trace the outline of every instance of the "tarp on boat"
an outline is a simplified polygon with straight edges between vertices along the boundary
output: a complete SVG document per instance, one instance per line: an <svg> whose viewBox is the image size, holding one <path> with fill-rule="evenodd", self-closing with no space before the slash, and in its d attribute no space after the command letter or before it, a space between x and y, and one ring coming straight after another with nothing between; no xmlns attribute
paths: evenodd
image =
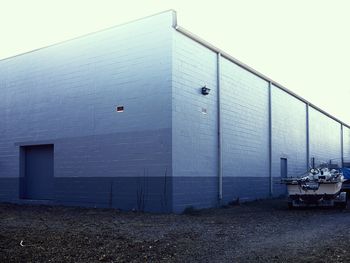
<svg viewBox="0 0 350 263"><path fill-rule="evenodd" d="M342 174L343 172L344 179L349 180L350 180L350 168L341 168Z"/></svg>

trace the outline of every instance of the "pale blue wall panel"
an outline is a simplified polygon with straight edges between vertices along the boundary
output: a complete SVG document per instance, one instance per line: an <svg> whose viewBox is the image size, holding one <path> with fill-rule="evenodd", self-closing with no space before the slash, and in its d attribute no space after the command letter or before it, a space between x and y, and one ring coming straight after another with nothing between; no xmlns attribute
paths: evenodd
<svg viewBox="0 0 350 263"><path fill-rule="evenodd" d="M307 171L307 139L306 104L303 102L291 96L284 91L273 85L271 91L272 105L272 154L272 176L274 177L273 194L277 196L286 193L285 186L280 184L281 172L281 158L287 158L287 176L299 176Z"/></svg>
<svg viewBox="0 0 350 263"><path fill-rule="evenodd" d="M97 178L123 178L128 177L128 181L118 180L119 188L130 189L128 205L121 205L120 208L136 209L136 198L139 184L137 179L146 176L144 188L152 189L146 192L145 199L149 200L146 210L160 210L160 201L154 196L165 193L162 189L155 193L150 184L158 180L157 186L164 183L164 173L171 177L171 113L172 31L174 13L170 11L134 22L95 33L11 58L0 61L0 120L0 178L18 180L20 171L19 166L19 145L49 143L54 145L54 170L55 179L69 183L69 179L78 180L77 189L63 188L65 184L57 183L55 192L62 196L70 196L72 203L86 203L94 205L93 196L95 192L113 193L109 184L98 183ZM5 196L15 199L19 197L18 183L13 183L14 187L12 193ZM117 113L114 108L119 105L124 105L124 113ZM111 205L105 200L97 202L101 205ZM87 183L94 179L95 190ZM170 185L166 197L171 200ZM165 210L172 209L170 200ZM109 188L103 190L101 185Z"/></svg>
<svg viewBox="0 0 350 263"><path fill-rule="evenodd" d="M315 164L318 165L322 163L329 162L331 159L333 163L341 164L341 124L337 122L315 109L310 107L309 111L310 133L310 158L315 158Z"/></svg>
<svg viewBox="0 0 350 263"><path fill-rule="evenodd" d="M343 127L343 148L344 162L346 162L350 163L350 129L344 126Z"/></svg>
<svg viewBox="0 0 350 263"><path fill-rule="evenodd" d="M231 62L222 58L222 64L221 91L222 97L221 101L222 105L223 153L224 176L253 177L268 177L268 154L269 150L268 135L269 128L268 119L268 83L251 73Z"/></svg>
<svg viewBox="0 0 350 263"><path fill-rule="evenodd" d="M173 194L174 210L179 211L183 210L187 206L206 207L215 205L217 201L217 155L218 151L217 126L217 121L216 54L203 46L180 34L174 31L173 62L173 74L172 79L173 87L172 104L173 115L172 136ZM204 85L211 89L209 95L205 96L201 94L201 89Z"/></svg>

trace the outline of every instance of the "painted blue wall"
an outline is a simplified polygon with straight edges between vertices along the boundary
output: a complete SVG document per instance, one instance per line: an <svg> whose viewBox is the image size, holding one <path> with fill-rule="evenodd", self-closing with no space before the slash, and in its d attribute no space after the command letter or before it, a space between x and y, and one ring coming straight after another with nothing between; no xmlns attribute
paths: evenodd
<svg viewBox="0 0 350 263"><path fill-rule="evenodd" d="M201 208L219 205L218 158L218 119L217 54L199 43L183 35L174 29L175 13L171 11L11 58L0 61L0 201L20 201L21 191L23 187L24 147L29 145L54 144L54 203L62 204L95 206L163 212L180 212L190 206ZM222 123L223 204L238 199L242 201L268 197L270 193L269 154L269 86L268 82L222 57L220 70ZM286 192L280 184L280 158L288 158L288 175L301 174L306 168L307 161L306 150L306 104L276 87L271 86L272 160L272 189L275 197ZM341 158L341 125L310 106L309 113L310 155L318 162ZM344 155L350 157L350 129L343 127ZM203 96L200 91L203 85L211 89L209 96ZM114 107L124 105L124 113L117 113Z"/></svg>
<svg viewBox="0 0 350 263"><path fill-rule="evenodd" d="M341 164L341 126L342 125L315 109L310 107L309 112L310 152L310 158L315 158L315 164L318 165L325 162L329 162L332 158L332 162L336 163Z"/></svg>
<svg viewBox="0 0 350 263"><path fill-rule="evenodd" d="M343 127L343 146L344 146L343 150L344 162L346 162L350 163L350 129L344 126Z"/></svg>
<svg viewBox="0 0 350 263"><path fill-rule="evenodd" d="M47 143L54 144L55 202L68 204L86 204L94 206L111 206L124 209L137 209L137 192L142 192L146 203L145 211L171 211L171 172L171 103L172 37L174 13L170 11L165 13L72 40L8 59L0 61L0 121L0 200L19 199L18 179L20 174L19 161L20 146ZM123 113L117 113L114 108L118 105L126 107Z"/></svg>
<svg viewBox="0 0 350 263"><path fill-rule="evenodd" d="M180 211L189 206L202 207L214 206L218 204L218 167L217 70L217 54L198 43L179 33L174 31L173 62L173 147L173 207L175 211ZM268 196L268 121L268 83L223 58L221 64L222 125L223 139L223 196L225 203L237 198L249 200ZM211 89L209 96L203 96L200 90L204 85ZM255 187L248 187L251 183Z"/></svg>
<svg viewBox="0 0 350 263"><path fill-rule="evenodd" d="M287 169L288 176L299 176L307 171L307 139L306 104L298 99L290 95L284 91L273 85L272 86L271 92L272 126L272 162L273 190L273 195L276 196L282 195L286 193L286 187L280 183L281 175L281 158L287 158Z"/></svg>
<svg viewBox="0 0 350 263"><path fill-rule="evenodd" d="M173 209L176 211L181 211L188 206L202 207L215 206L217 202L217 149L218 145L217 136L217 123L216 54L203 46L180 34L174 31L173 34L173 47L172 108L173 113L172 122L172 149L173 171ZM210 95L206 96L201 95L201 88L205 85L211 89Z"/></svg>
<svg viewBox="0 0 350 263"><path fill-rule="evenodd" d="M269 147L268 134L269 130L268 115L268 83L264 80L249 72L228 60L223 58L221 64L221 95L222 115L223 171L223 199L227 202L237 198L243 201L259 198L266 198L269 194L269 176L268 172L269 166ZM251 188L249 185L255 185Z"/></svg>
<svg viewBox="0 0 350 263"><path fill-rule="evenodd" d="M198 208L218 205L219 188L218 175L218 133L217 76L217 54L195 41L175 31L173 38L173 91L172 100L173 122L172 126L173 174L173 211L182 211L185 207L193 206ZM269 152L269 83L225 58L221 58L220 77L221 99L223 183L223 205L238 198L243 201L269 197L270 193ZM305 103L272 84L271 92L271 171L272 195L276 197L287 194L285 186L280 184L281 174L281 158L288 159L288 176L301 175L307 171L307 107ZM327 160L340 157L341 147L340 124L310 107L309 122L310 157ZM349 151L350 145L350 138L345 128L344 152ZM201 95L200 88L204 85L212 90L208 96ZM317 126L321 124L330 126L323 130Z"/></svg>

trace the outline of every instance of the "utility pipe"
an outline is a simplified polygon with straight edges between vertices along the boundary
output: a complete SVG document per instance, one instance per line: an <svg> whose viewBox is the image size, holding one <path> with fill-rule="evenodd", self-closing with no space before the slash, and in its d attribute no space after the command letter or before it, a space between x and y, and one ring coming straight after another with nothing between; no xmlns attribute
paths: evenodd
<svg viewBox="0 0 350 263"><path fill-rule="evenodd" d="M343 132L343 126L341 123L341 166L343 169L344 163L344 142L343 135L344 137Z"/></svg>
<svg viewBox="0 0 350 263"><path fill-rule="evenodd" d="M273 195L273 186L272 167L272 98L271 94L272 84L273 83L269 82L268 89L268 119L269 129L268 127L269 132L268 136L269 152L269 194L271 198Z"/></svg>
<svg viewBox="0 0 350 263"><path fill-rule="evenodd" d="M308 171L310 168L310 148L309 131L309 105L310 104L306 103L306 160L306 170Z"/></svg>
<svg viewBox="0 0 350 263"><path fill-rule="evenodd" d="M221 53L218 52L217 55L217 113L218 133L218 185L218 198L219 204L221 204L223 196L223 174L222 153L222 132L221 111L221 70L220 72L221 66Z"/></svg>

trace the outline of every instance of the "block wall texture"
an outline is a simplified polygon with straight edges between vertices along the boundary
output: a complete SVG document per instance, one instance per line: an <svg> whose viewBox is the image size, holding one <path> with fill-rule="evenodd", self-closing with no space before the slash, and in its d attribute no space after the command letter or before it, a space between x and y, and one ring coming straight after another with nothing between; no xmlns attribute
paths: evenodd
<svg viewBox="0 0 350 263"><path fill-rule="evenodd" d="M350 129L344 126L343 127L343 152L344 162L350 163Z"/></svg>
<svg viewBox="0 0 350 263"><path fill-rule="evenodd" d="M218 155L218 119L217 54L204 46L173 29L175 13L170 11L164 13L8 59L0 61L0 201L12 201L19 202L23 185L23 152L26 146L41 144L54 144L54 200L55 204L83 205L162 212L181 212L190 205L198 208L219 206ZM220 58L220 71L223 186L223 204L238 199L245 201L270 196L269 154L269 83L226 59ZM296 175L306 170L306 105L302 102L276 87L271 88L272 159L273 193L276 197L286 192L280 184L280 158L288 158L288 175ZM339 123L310 107L309 116L310 157L316 157L316 163L330 160L339 161L341 156L341 127ZM343 127L344 156L350 160L350 129ZM203 86L210 88L210 94L205 96L200 93ZM115 110L116 106L124 106L124 112L118 114Z"/></svg>
<svg viewBox="0 0 350 263"><path fill-rule="evenodd" d="M173 202L175 211L182 211L186 206L205 207L217 205L218 201L218 125L217 84L217 54L196 42L175 31L174 35L173 58L173 130L172 134L173 144ZM238 198L245 200L266 197L268 192L268 83L251 74L227 60L221 59L221 89L223 152L223 195L225 202ZM210 94L206 96L202 95L200 89L204 86L210 88ZM254 187L249 190L243 187L253 182Z"/></svg>
<svg viewBox="0 0 350 263"><path fill-rule="evenodd" d="M173 197L174 211L181 211L188 206L209 207L218 204L218 151L217 58L217 54L179 33L175 31L173 50L173 122L172 126L173 172ZM267 82L225 58L221 58L220 67L223 180L223 204L236 199L249 200L268 197L270 193L269 152L269 86ZM286 194L286 187L280 183L281 175L281 158L287 158L288 177L301 175L307 171L307 111L306 104L272 84L271 91L271 169L272 195L278 197ZM340 160L340 124L310 107L310 132L310 157L315 156L317 160L336 158ZM200 95L200 88L204 85L211 89L210 94L206 96ZM322 131L320 124L328 127ZM200 113L205 108L206 114ZM348 146L343 146L346 152ZM348 131L344 130L345 137ZM344 143L350 146L345 139Z"/></svg>
<svg viewBox="0 0 350 263"><path fill-rule="evenodd" d="M203 46L195 42L183 35L174 31L173 36L173 44L172 109L173 113L172 122L172 135L173 185L173 205L175 211L182 211L186 206L206 207L216 205L218 196L217 189L218 146L217 129L217 93L216 84L217 78L216 53L212 52ZM211 89L209 95L205 96L201 95L201 88L205 85Z"/></svg>
<svg viewBox="0 0 350 263"><path fill-rule="evenodd" d="M55 192L57 201L65 200L72 203L84 203L104 206L110 204L109 198L94 198L94 196L112 195L113 190L110 181L114 184L114 189L123 188L112 198L130 199L128 203L115 200L116 208L137 209L137 189L140 185L139 178L146 178L144 184L149 184L148 191L145 197L148 201L146 210L159 210L160 198L154 196L164 195L164 187L158 187L165 182L165 176L171 177L171 107L172 35L173 11L162 14L106 30L8 59L0 61L0 121L0 181L0 196L1 200L18 199L19 159L19 146L46 143L54 144ZM119 105L124 105L124 113L117 113L114 108ZM171 200L171 185L166 190L167 199ZM169 201L165 210L171 210L171 202ZM13 187L6 189L9 179ZM102 178L111 178L106 185ZM157 187L151 187L152 181ZM114 176L121 180L113 180Z"/></svg>
<svg viewBox="0 0 350 263"><path fill-rule="evenodd" d="M286 194L286 187L280 183L281 175L281 158L287 158L287 176L299 176L307 171L307 143L306 104L298 99L293 97L284 91L272 85L271 90L271 99L272 141L272 176L274 177L273 192L275 196Z"/></svg>
<svg viewBox="0 0 350 263"><path fill-rule="evenodd" d="M315 164L318 165L325 162L329 162L331 159L333 163L341 164L341 124L337 122L315 109L311 107L309 109L309 123L310 145L310 158L315 158Z"/></svg>
<svg viewBox="0 0 350 263"><path fill-rule="evenodd" d="M224 200L229 201L233 198L240 198L240 200L246 200L267 197L269 193L268 181L269 173L269 138L268 134L269 130L268 113L268 83L262 79L224 58L221 58L221 88L222 128L223 158L223 174L224 180L234 180L235 187L229 184L224 184L223 195ZM248 180L252 180L255 184L253 189L235 190L244 186ZM234 177L240 179L230 179Z"/></svg>

